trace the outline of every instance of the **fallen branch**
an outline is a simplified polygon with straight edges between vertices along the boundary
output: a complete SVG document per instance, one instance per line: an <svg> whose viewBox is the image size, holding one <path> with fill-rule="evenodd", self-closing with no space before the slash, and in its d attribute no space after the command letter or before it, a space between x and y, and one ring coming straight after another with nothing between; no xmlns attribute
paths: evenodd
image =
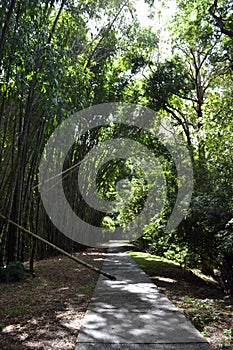
<svg viewBox="0 0 233 350"><path fill-rule="evenodd" d="M92 270L98 272L96 273L101 274L103 275L111 280L116 280L116 277L90 264L83 261L84 260L79 259L60 248L52 243L43 238L27 229L21 226L15 222L0 214L0 218L4 220L9 222L9 224L11 224L18 228L22 231L28 234L41 241L50 246L62 254L73 260L78 263Z"/></svg>

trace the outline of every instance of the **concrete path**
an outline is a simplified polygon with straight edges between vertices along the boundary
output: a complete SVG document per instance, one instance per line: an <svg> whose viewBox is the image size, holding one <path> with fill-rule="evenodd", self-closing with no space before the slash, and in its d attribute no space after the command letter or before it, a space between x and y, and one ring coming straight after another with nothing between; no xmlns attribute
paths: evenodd
<svg viewBox="0 0 233 350"><path fill-rule="evenodd" d="M87 312L84 318L83 323L78 336L77 344L75 350L168 350L212 350L206 340L164 295L151 281L149 278L126 252L117 252L117 248L111 248L107 254L103 267L104 270L116 276L117 281L111 281L104 277L100 276Z"/></svg>

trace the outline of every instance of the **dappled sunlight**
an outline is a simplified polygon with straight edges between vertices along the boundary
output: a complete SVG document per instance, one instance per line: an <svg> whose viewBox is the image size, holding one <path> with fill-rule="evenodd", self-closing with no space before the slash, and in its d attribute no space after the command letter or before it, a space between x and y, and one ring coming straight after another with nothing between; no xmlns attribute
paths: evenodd
<svg viewBox="0 0 233 350"><path fill-rule="evenodd" d="M178 267L180 266L179 263L170 260L163 257L161 257L148 253L143 252L139 252L129 251L130 255L135 259L139 261L143 261L143 260L148 263L153 263L161 265L161 264L170 266L174 266Z"/></svg>
<svg viewBox="0 0 233 350"><path fill-rule="evenodd" d="M98 274L92 271L88 271L82 266L65 258L56 257L52 259L41 261L36 264L36 278L27 278L23 283L0 285L1 298L0 301L0 324L2 328L0 336L0 350L29 350L43 349L50 350L59 349L74 350L77 334L79 329L96 282L98 278ZM92 256L85 258L92 263L94 258L99 258L99 254L96 255L92 254ZM97 261L95 265L101 268L101 261Z"/></svg>
<svg viewBox="0 0 233 350"><path fill-rule="evenodd" d="M71 305L68 305L67 310L59 312L56 313L56 318L62 326L71 330L77 331L80 328L82 320L84 316L84 312L78 312L76 308Z"/></svg>
<svg viewBox="0 0 233 350"><path fill-rule="evenodd" d="M83 252L81 255L82 255L86 256L84 255L90 256L95 255L93 256L98 256L99 254L100 257L104 255L103 254L102 252L91 251L88 251L88 253Z"/></svg>
<svg viewBox="0 0 233 350"><path fill-rule="evenodd" d="M130 254L141 267L141 268L145 270L153 281L167 296L171 297L175 291L179 293L180 288L182 290L181 297L186 294L196 298L202 297L204 289L206 295L212 295L217 298L221 293L218 287L218 283L212 278L202 274L199 270L195 269L189 270L182 267L175 262L146 253L142 252L131 252L130 250ZM193 283L195 284L195 288L189 288L189 285Z"/></svg>
<svg viewBox="0 0 233 350"><path fill-rule="evenodd" d="M64 290L69 290L69 287L61 287L63 288L59 288L58 287L57 292L66 291Z"/></svg>
<svg viewBox="0 0 233 350"><path fill-rule="evenodd" d="M116 276L116 281L111 281L101 276L98 281L87 313L84 318L83 325L79 333L76 349L79 350L79 344L93 343L93 349L99 344L105 344L109 343L113 344L152 344L193 343L197 341L205 344L205 340L178 310L166 297L150 279L126 253L121 253L115 254L111 253L107 255L103 268ZM168 283L177 283L171 278Z"/></svg>
<svg viewBox="0 0 233 350"><path fill-rule="evenodd" d="M17 325L9 325L7 326L2 329L2 333L10 333L14 331L18 328Z"/></svg>
<svg viewBox="0 0 233 350"><path fill-rule="evenodd" d="M158 261L150 262L150 254L137 252L135 259L144 270L149 274L151 279L166 295L192 323L206 338L213 346L214 343L216 349L220 348L220 344L224 343L229 344L231 338L232 320L232 299L224 294L219 287L218 283L211 277L205 275L196 269L188 270L184 268L157 262ZM224 327L226 330L226 335L223 331Z"/></svg>
<svg viewBox="0 0 233 350"><path fill-rule="evenodd" d="M3 328L2 333L8 333L12 338L12 343L16 344L18 342L19 349L21 349L23 344L23 349L40 349L42 348L47 350L60 349L73 349L74 345L73 339L69 336L69 333L74 336L81 325L81 321L84 315L84 312L78 312L76 308L71 306L62 312L58 312L54 315L52 323L49 319L48 322L42 322L46 315L42 315L37 318L33 317L34 318L28 320L24 325L19 324L15 324L9 325ZM57 327L57 321L60 325L60 328Z"/></svg>
<svg viewBox="0 0 233 350"><path fill-rule="evenodd" d="M154 280L158 280L163 282L172 283L177 283L177 280L169 278L162 277L158 276L159 277L153 277Z"/></svg>
<svg viewBox="0 0 233 350"><path fill-rule="evenodd" d="M18 338L21 342L26 340L30 335L30 333L24 331L25 327L23 327L19 324L12 324L7 326L2 329L2 333L12 333L12 337L14 337Z"/></svg>
<svg viewBox="0 0 233 350"><path fill-rule="evenodd" d="M55 349L59 350L64 349L69 350L73 350L73 343L65 339L60 339L59 341L55 340L49 340L41 342L42 341L28 341L24 343L27 348L32 349L41 349L41 346L43 346L43 349L50 350L55 350ZM56 339L56 337L53 338Z"/></svg>

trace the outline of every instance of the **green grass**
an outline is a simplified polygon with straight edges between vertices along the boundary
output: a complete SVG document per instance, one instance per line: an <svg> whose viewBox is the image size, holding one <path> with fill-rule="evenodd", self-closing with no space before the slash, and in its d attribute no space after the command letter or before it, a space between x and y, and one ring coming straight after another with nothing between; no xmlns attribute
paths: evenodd
<svg viewBox="0 0 233 350"><path fill-rule="evenodd" d="M80 300L80 303L83 304L87 303L90 299L88 295L84 295L86 296L82 296Z"/></svg>
<svg viewBox="0 0 233 350"><path fill-rule="evenodd" d="M96 282L92 281L87 284L79 288L78 291L82 293L82 292L85 293L89 293L93 291L96 285ZM83 294L83 296L81 293L80 297L81 297L80 301L81 303L85 303L89 301L90 300L90 296L88 295Z"/></svg>
<svg viewBox="0 0 233 350"><path fill-rule="evenodd" d="M213 304L212 300L207 300L209 299L198 301L194 299L193 300L189 300L188 303L190 306L188 309L189 314L192 319L193 324L200 330L203 331L206 325L210 325L212 323L217 323L221 320L221 316L222 316L218 311L217 313ZM187 303L187 300L182 300Z"/></svg>
<svg viewBox="0 0 233 350"><path fill-rule="evenodd" d="M3 312L2 313L2 314L10 316L19 316L30 310L31 311L39 310L41 308L38 306L25 306L21 305L23 306L17 306L13 308L8 309Z"/></svg>
<svg viewBox="0 0 233 350"><path fill-rule="evenodd" d="M169 259L159 257L148 253L140 252L128 251L129 254L146 273L151 274L155 271L156 268L162 267L166 268L167 267L178 267L181 266L177 263L173 261L167 260Z"/></svg>
<svg viewBox="0 0 233 350"><path fill-rule="evenodd" d="M172 302L180 308L184 310L186 315L197 329L202 332L203 335L209 337L216 344L215 333L219 334L218 347L215 349L233 350L232 337L233 339L232 329L230 326L232 314L232 309L228 300L217 288L217 283L211 278L202 274L197 270L191 270L203 284L197 284L195 280L186 279L184 271L185 269L177 271L177 267L181 267L175 262L147 253L141 252L129 251L129 253L139 266L150 276L157 281L155 282L164 292ZM157 278L159 275L169 277L169 275L178 277L177 283L165 283ZM183 273L179 281L179 272Z"/></svg>
<svg viewBox="0 0 233 350"><path fill-rule="evenodd" d="M88 292L92 291L95 287L96 283L93 281L91 282L86 285L79 288L80 291L83 292Z"/></svg>

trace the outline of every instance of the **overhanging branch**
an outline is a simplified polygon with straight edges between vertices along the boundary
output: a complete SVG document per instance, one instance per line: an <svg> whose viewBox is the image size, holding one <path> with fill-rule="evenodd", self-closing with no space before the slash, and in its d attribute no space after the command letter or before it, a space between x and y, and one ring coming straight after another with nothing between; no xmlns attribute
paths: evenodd
<svg viewBox="0 0 233 350"><path fill-rule="evenodd" d="M226 28L226 24L223 22L225 22L222 17L217 15L216 12L216 11L218 7L218 2L219 1L215 0L213 5L209 8L209 12L214 19L217 27L219 27L220 30L223 34L233 38L233 30L230 30Z"/></svg>

